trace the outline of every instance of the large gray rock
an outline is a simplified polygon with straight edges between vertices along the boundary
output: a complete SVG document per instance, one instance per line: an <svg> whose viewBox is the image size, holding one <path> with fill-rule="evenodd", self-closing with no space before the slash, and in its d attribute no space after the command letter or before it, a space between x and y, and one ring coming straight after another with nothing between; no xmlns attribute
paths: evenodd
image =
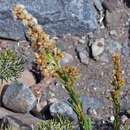
<svg viewBox="0 0 130 130"><path fill-rule="evenodd" d="M91 0L43 0L30 0L32 1L26 0L7 0L5 1L0 1L0 37L5 37L13 39L22 39L24 38L24 34L23 27L19 23L14 21L11 14L11 9L13 4L18 3L25 5L25 6L30 13L34 15L43 26L48 33L58 34L73 33L78 33L91 32L95 30L96 30L97 26L96 13L93 3Z"/></svg>
<svg viewBox="0 0 130 130"><path fill-rule="evenodd" d="M29 87L26 86L21 83L16 82L18 83L13 83L10 85L8 87L5 91L4 95L3 93L2 101L4 106L9 109L13 111L14 112L25 113L30 111L36 104L36 98L33 94Z"/></svg>

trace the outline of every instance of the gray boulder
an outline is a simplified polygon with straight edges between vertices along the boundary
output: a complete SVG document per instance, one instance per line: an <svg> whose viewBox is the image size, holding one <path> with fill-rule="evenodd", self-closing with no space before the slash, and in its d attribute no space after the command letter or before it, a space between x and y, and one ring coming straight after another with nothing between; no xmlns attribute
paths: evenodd
<svg viewBox="0 0 130 130"><path fill-rule="evenodd" d="M96 11L93 4L93 1L89 0L41 0L30 0L32 1L26 0L8 0L4 1L0 1L0 37L4 37L17 40L26 38L24 36L24 29L22 25L18 22L13 20L13 18L11 12L12 6L16 3L24 4L28 11L32 14L38 19L39 23L43 25L45 29L48 33L56 34L75 33L73 34L81 33L92 32L96 30L97 28Z"/></svg>
<svg viewBox="0 0 130 130"><path fill-rule="evenodd" d="M16 113L10 111L4 108L0 107L0 127L1 129L8 126L15 128L15 129L12 130L32 130L33 125L35 128L35 126L38 122L43 121L35 117L30 114L26 114Z"/></svg>
<svg viewBox="0 0 130 130"><path fill-rule="evenodd" d="M64 117L69 119L75 123L76 124L78 119L77 118L76 114L75 113L69 104L63 101L60 101L56 102L49 106L51 107L49 108L51 116L55 118L59 116L59 115L64 116Z"/></svg>
<svg viewBox="0 0 130 130"><path fill-rule="evenodd" d="M16 82L18 83L13 83L10 85L8 87L5 91L4 95L3 93L2 101L3 105L7 108L13 111L13 112L24 113L29 112L36 104L36 98L33 94L31 90L30 91L29 87L24 85L25 84L20 83Z"/></svg>

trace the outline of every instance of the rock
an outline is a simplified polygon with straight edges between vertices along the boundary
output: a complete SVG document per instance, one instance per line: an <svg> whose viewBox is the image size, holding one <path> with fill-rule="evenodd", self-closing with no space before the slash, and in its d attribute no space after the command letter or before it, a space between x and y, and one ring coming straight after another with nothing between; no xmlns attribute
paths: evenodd
<svg viewBox="0 0 130 130"><path fill-rule="evenodd" d="M92 49L91 47L92 51L92 54L94 58L95 58L103 53L104 49L104 38L100 38L102 39L97 39L92 45Z"/></svg>
<svg viewBox="0 0 130 130"><path fill-rule="evenodd" d="M4 117L10 115L14 114L14 113L2 107L0 107L0 120Z"/></svg>
<svg viewBox="0 0 130 130"><path fill-rule="evenodd" d="M8 125L12 127L15 127L19 129L20 128L25 128L21 130L25 130L26 127L26 130L33 130L31 129L32 125L36 125L37 123L37 122L41 121L40 119L36 118L29 114L25 114L15 113L8 110L4 108L0 107L0 126L3 122L3 126L8 126Z"/></svg>
<svg viewBox="0 0 130 130"><path fill-rule="evenodd" d="M87 114L93 118L96 118L97 117L97 113L95 109L91 108L88 108L87 113Z"/></svg>
<svg viewBox="0 0 130 130"><path fill-rule="evenodd" d="M122 115L121 118L121 123L124 124L125 124L125 123L128 119L129 118L125 115Z"/></svg>
<svg viewBox="0 0 130 130"><path fill-rule="evenodd" d="M61 61L61 65L69 64L73 62L73 56L70 54L66 52L64 52L64 57Z"/></svg>
<svg viewBox="0 0 130 130"><path fill-rule="evenodd" d="M37 98L38 101L36 105L31 111L32 114L37 117L43 119L42 110L44 110L44 109L48 104L47 105L47 100L46 96L47 94L46 87L49 87L45 85L45 82L41 82L43 83L36 84L32 86L31 85L31 89L33 93Z"/></svg>
<svg viewBox="0 0 130 130"><path fill-rule="evenodd" d="M98 11L102 11L103 9L102 5L102 1L100 0L93 0L94 2L94 4L98 10Z"/></svg>
<svg viewBox="0 0 130 130"><path fill-rule="evenodd" d="M115 119L115 117L114 116L110 116L110 119L109 119L111 123L113 123Z"/></svg>
<svg viewBox="0 0 130 130"><path fill-rule="evenodd" d="M5 107L13 111L13 112L24 113L29 112L36 104L36 98L33 94L29 87L24 85L24 84L19 82L15 82L11 84L10 84L5 91L2 98L2 102Z"/></svg>
<svg viewBox="0 0 130 130"><path fill-rule="evenodd" d="M11 11L8 7L7 11L6 8L5 9L2 5L1 7L2 2L0 2L0 37L3 38L15 40L18 40L25 39L24 29L22 25L17 21L14 22L13 17L11 13Z"/></svg>
<svg viewBox="0 0 130 130"><path fill-rule="evenodd" d="M77 47L76 50L76 51L78 54L78 56L80 60L80 62L86 65L90 64L89 63L89 55L86 49L84 48Z"/></svg>
<svg viewBox="0 0 130 130"><path fill-rule="evenodd" d="M1 1L0 4L0 37L4 37L17 40L26 38L24 36L23 26L18 22L13 20L13 18L11 12L12 5L16 4L14 3L24 4L28 11L34 15L38 20L40 24L42 24L47 32L50 33L62 35L63 34L68 33L81 34L79 33L91 32L95 31L97 28L96 11L94 7L93 2L89 0L63 0L65 1L59 0L37 0L39 1L34 0L30 1L26 0L14 0L16 1L10 0L6 0L8 1Z"/></svg>
<svg viewBox="0 0 130 130"><path fill-rule="evenodd" d="M118 35L116 30L111 30L110 33L111 36L117 36Z"/></svg>
<svg viewBox="0 0 130 130"><path fill-rule="evenodd" d="M95 109L95 110L100 108L103 107L103 103L99 100L94 97L84 96L85 95L81 96L81 100L83 104L83 109L86 114L89 108L94 109Z"/></svg>
<svg viewBox="0 0 130 130"><path fill-rule="evenodd" d="M72 121L76 122L77 124L77 117L75 113L69 104L63 101L58 101L60 102L56 102L51 105L50 106L49 111L50 109L51 116L55 117L55 118L59 116L60 115L65 116L63 117L68 118Z"/></svg>
<svg viewBox="0 0 130 130"><path fill-rule="evenodd" d="M42 111L44 110L44 107L45 109L47 105L47 101L43 100L40 100L39 104L38 102L37 105L31 110L31 114L32 114L36 117L42 119L44 119L44 115L43 117Z"/></svg>
<svg viewBox="0 0 130 130"><path fill-rule="evenodd" d="M116 9L118 4L118 0L104 0L103 3L103 5L107 10L112 11Z"/></svg>
<svg viewBox="0 0 130 130"><path fill-rule="evenodd" d="M120 11L116 10L112 12L106 11L105 19L106 25L110 30L117 30L117 28L121 27L123 24L123 20L120 18L124 18L124 20L126 16L127 17L126 13L122 11Z"/></svg>
<svg viewBox="0 0 130 130"><path fill-rule="evenodd" d="M31 86L34 85L36 81L35 80L32 73L28 70L24 70L21 74L21 77L16 80L23 83L27 86ZM2 82L4 83L0 84L0 98L1 98L2 93L7 85L11 84L12 81L6 81L8 82L4 81ZM1 107L1 103L0 101L0 105Z"/></svg>
<svg viewBox="0 0 130 130"><path fill-rule="evenodd" d="M86 65L90 64L89 63L89 57L88 53L84 50L84 51L79 53L79 55L81 63L85 64Z"/></svg>
<svg viewBox="0 0 130 130"><path fill-rule="evenodd" d="M111 54L113 54L115 52L121 51L122 46L119 42L112 39L107 39L106 41L106 45L105 50Z"/></svg>

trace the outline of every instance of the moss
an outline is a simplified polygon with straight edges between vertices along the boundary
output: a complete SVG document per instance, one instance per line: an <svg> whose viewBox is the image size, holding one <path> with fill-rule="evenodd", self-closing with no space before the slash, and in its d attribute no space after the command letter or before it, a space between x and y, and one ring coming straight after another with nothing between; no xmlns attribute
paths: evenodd
<svg viewBox="0 0 130 130"><path fill-rule="evenodd" d="M64 118L59 117L58 119L54 119L41 122L40 121L37 125L37 129L35 130L74 130L70 121L69 120L65 120Z"/></svg>
<svg viewBox="0 0 130 130"><path fill-rule="evenodd" d="M0 53L0 78L1 82L11 80L15 80L19 77L21 73L24 69L24 63L23 59L17 56L16 53L9 49L8 49L4 50L4 51Z"/></svg>

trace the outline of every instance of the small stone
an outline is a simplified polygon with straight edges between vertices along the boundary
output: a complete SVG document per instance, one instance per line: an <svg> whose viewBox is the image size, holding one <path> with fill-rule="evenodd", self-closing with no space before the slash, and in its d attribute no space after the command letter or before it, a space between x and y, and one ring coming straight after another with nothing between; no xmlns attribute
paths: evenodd
<svg viewBox="0 0 130 130"><path fill-rule="evenodd" d="M79 55L81 63L82 63L86 65L90 64L89 63L89 58L87 57L89 57L87 52L85 51L81 52L80 51Z"/></svg>
<svg viewBox="0 0 130 130"><path fill-rule="evenodd" d="M68 118L72 121L77 122L77 117L75 113L69 104L63 101L58 101L60 102L56 102L51 105L49 111L50 109L51 116L55 117L55 118L59 116L57 115L61 115L65 117L66 118Z"/></svg>
<svg viewBox="0 0 130 130"><path fill-rule="evenodd" d="M78 56L80 60L80 62L86 65L90 64L89 63L89 55L86 49L84 48L78 47L77 46L76 51L78 54Z"/></svg>
<svg viewBox="0 0 130 130"><path fill-rule="evenodd" d="M103 53L104 49L104 38L100 38L102 39L97 39L92 45L92 54L94 58L95 58Z"/></svg>
<svg viewBox="0 0 130 130"><path fill-rule="evenodd" d="M122 114L121 119L122 124L126 124L125 123L128 119L129 118L125 115L123 115Z"/></svg>
<svg viewBox="0 0 130 130"><path fill-rule="evenodd" d="M70 54L66 52L64 52L64 57L61 62L61 66L62 65L68 64L73 62L73 56Z"/></svg>
<svg viewBox="0 0 130 130"><path fill-rule="evenodd" d="M81 44L85 44L86 42L86 41L85 37L81 37L83 38L79 39L79 41Z"/></svg>
<svg viewBox="0 0 130 130"><path fill-rule="evenodd" d="M113 116L110 117L110 122L112 122L113 123L115 119L115 117Z"/></svg>
<svg viewBox="0 0 130 130"><path fill-rule="evenodd" d="M89 115L92 117L97 117L97 113L96 110L92 108L88 108L87 113Z"/></svg>
<svg viewBox="0 0 130 130"><path fill-rule="evenodd" d="M32 110L36 104L36 98L33 94L30 88L22 83L18 82L13 82L15 83L10 84L5 91L4 95L3 93L2 101L3 105L7 108L13 111L14 112L22 113L26 113Z"/></svg>
<svg viewBox="0 0 130 130"><path fill-rule="evenodd" d="M117 31L115 30L111 30L110 33L111 36L117 36Z"/></svg>

